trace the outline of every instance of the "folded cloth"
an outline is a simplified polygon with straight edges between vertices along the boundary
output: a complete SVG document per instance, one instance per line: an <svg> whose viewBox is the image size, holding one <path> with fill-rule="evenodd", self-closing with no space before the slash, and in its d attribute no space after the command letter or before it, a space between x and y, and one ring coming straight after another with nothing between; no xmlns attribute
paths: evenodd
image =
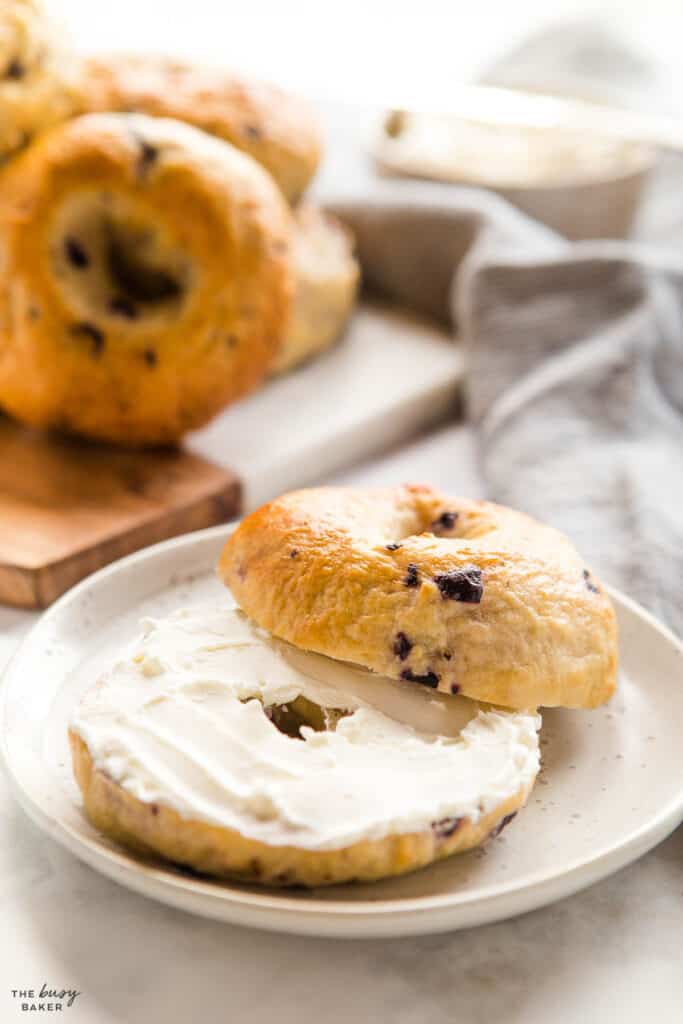
<svg viewBox="0 0 683 1024"><path fill-rule="evenodd" d="M438 184L386 181L376 185L370 198L333 204L335 211L355 230L365 281L390 297L453 323L466 352L466 413L476 431L483 474L490 497L528 512L566 531L598 573L683 633L683 261L654 248L627 242L567 242L488 193Z"/></svg>

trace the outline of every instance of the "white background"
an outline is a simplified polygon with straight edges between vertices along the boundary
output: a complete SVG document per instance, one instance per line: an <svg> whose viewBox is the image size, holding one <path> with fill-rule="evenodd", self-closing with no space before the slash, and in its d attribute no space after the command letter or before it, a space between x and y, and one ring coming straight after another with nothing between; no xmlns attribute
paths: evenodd
<svg viewBox="0 0 683 1024"><path fill-rule="evenodd" d="M145 49L196 57L263 75L320 96L371 103L418 104L442 99L455 83L478 76L501 54L533 32L567 21L599 20L650 56L654 55L673 77L680 62L683 16L682 0L536 0L418 0L414 3L401 0L252 0L237 3L213 0L51 0L80 49Z"/></svg>

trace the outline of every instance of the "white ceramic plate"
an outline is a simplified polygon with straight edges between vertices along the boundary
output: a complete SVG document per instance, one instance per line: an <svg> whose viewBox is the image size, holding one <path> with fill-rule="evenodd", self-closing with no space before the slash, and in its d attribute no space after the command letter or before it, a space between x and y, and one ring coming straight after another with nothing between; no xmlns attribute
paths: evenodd
<svg viewBox="0 0 683 1024"><path fill-rule="evenodd" d="M485 847L400 879L307 892L270 891L237 884L211 882L158 862L143 861L117 848L89 825L81 810L80 796L71 775L65 725L75 701L134 630L141 614L163 614L180 604L223 595L212 569L229 528L219 527L166 542L131 556L90 577L66 595L42 617L8 667L2 693L2 735L6 763L17 799L42 829L100 872L143 894L196 913L241 924L295 933L345 937L389 936L435 932L481 924L531 910L572 893L619 869L662 840L683 818L683 781L680 770L683 729L683 646L627 598L613 594L619 617L622 666L618 696L606 707L591 712L559 710L545 711L542 741L544 768L528 805L509 829Z"/></svg>

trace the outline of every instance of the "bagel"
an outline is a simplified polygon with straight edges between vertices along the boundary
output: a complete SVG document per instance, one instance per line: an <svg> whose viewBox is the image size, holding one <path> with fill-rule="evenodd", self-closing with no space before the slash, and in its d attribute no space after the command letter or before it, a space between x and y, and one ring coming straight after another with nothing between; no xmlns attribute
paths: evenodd
<svg viewBox="0 0 683 1024"><path fill-rule="evenodd" d="M35 0L4 0L0 6L0 162L27 145L35 135L54 124L71 116L77 109L80 99L80 69L78 61L65 52L40 3Z"/></svg>
<svg viewBox="0 0 683 1024"><path fill-rule="evenodd" d="M273 372L283 373L330 347L339 337L353 309L357 292L360 274L359 266L353 254L353 239L349 230L336 218L309 205L301 205L296 212L292 248L292 256L295 279L294 299L291 316L284 343L273 365Z"/></svg>
<svg viewBox="0 0 683 1024"><path fill-rule="evenodd" d="M457 696L426 699L427 694L371 675L289 647L268 637L234 607L180 610L165 620L146 621L144 634L127 655L84 696L70 720L70 739L74 770L90 821L110 838L143 853L155 853L200 872L274 885L317 885L398 875L478 844L505 825L525 801L539 769L538 716L534 713L494 711Z"/></svg>
<svg viewBox="0 0 683 1024"><path fill-rule="evenodd" d="M564 535L518 512L492 503L449 497L427 486L408 485L383 489L320 488L288 493L248 516L228 539L219 563L219 574L241 607L257 624L300 648L361 665L387 676L511 708L546 706L593 707L609 699L616 685L617 635L615 615L607 594Z"/></svg>
<svg viewBox="0 0 683 1024"><path fill-rule="evenodd" d="M83 105L88 112L131 111L185 121L244 150L269 171L289 201L294 204L303 193L316 171L321 156L321 138L316 118L305 101L269 84L247 80L226 70L207 68L171 58L128 54L88 60L84 69Z"/></svg>
<svg viewBox="0 0 683 1024"><path fill-rule="evenodd" d="M281 342L288 322L292 287L289 252L292 215L268 174L246 155L186 124L139 115L97 114L74 118L44 135L5 167L0 184L0 238L5 264L0 290L0 404L12 415L26 423L119 443L150 444L173 442L187 431L201 426L229 402L253 389L264 375Z"/></svg>

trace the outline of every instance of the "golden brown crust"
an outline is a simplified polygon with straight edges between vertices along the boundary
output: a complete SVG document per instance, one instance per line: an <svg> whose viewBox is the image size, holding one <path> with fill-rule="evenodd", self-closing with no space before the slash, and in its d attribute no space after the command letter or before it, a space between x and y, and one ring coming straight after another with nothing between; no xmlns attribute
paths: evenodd
<svg viewBox="0 0 683 1024"><path fill-rule="evenodd" d="M294 204L301 196L317 169L321 152L320 134L315 116L304 101L272 85L247 80L225 70L208 68L169 58L132 55L114 55L108 58L93 59L86 63L83 101L87 111L135 111L156 116L175 118L191 124L230 143L249 154L270 172L289 201Z"/></svg>
<svg viewBox="0 0 683 1024"><path fill-rule="evenodd" d="M37 134L75 113L81 100L80 64L74 56L66 53L40 3L35 0L4 0L0 6L0 162L26 146Z"/></svg>
<svg viewBox="0 0 683 1024"><path fill-rule="evenodd" d="M8 412L31 425L60 429L94 438L123 443L166 443L205 423L226 404L254 388L266 372L282 340L289 315L292 286L289 253L291 214L270 177L244 153L185 124L138 115L96 114L76 118L49 131L4 169L0 191L0 238L6 266L0 288L0 403Z"/></svg>
<svg viewBox="0 0 683 1024"><path fill-rule="evenodd" d="M617 655L616 619L608 596L565 536L511 509L489 503L449 497L429 487L415 485L381 489L320 488L288 493L248 516L226 542L218 572L246 613L264 628L298 647L359 664L393 678L400 677L497 705L522 709L539 706L593 707L609 699L616 685Z"/></svg>
<svg viewBox="0 0 683 1024"><path fill-rule="evenodd" d="M271 885L302 885L310 887L353 881L371 881L412 871L443 858L478 846L507 822L526 801L530 787L524 788L475 823L465 817L458 822L438 823L422 832L390 835L382 839L361 841L341 849L316 851L287 846L273 846L251 839L233 830L183 818L174 810L160 804L144 803L124 789L96 767L82 738L72 731L69 735L75 775L83 796L86 812L95 826L112 839L140 853L154 853L203 873Z"/></svg>
<svg viewBox="0 0 683 1024"><path fill-rule="evenodd" d="M296 210L292 249L295 289L291 315L285 339L272 368L273 372L282 373L330 347L340 336L353 310L360 277L360 269L353 253L353 238L349 230L336 218L310 205L302 205Z"/></svg>

